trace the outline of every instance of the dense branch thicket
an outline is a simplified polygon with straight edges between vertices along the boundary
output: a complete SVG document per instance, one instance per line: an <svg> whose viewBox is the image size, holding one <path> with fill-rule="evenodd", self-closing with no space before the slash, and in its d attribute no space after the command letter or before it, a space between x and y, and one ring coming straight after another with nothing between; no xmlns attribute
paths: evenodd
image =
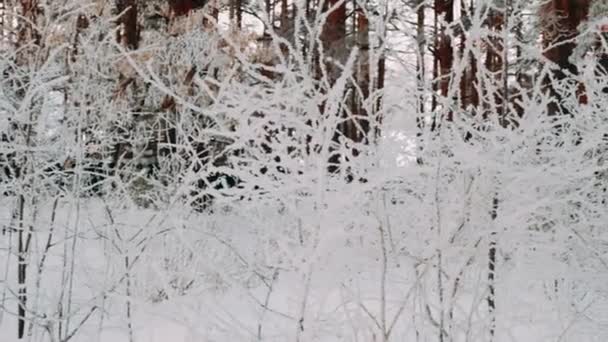
<svg viewBox="0 0 608 342"><path fill-rule="evenodd" d="M3 0L0 9L0 341L152 341L162 335L172 341L598 341L608 337L604 316L607 312L608 188L608 2L603 1L352 0L226 0L114 0Z"/></svg>

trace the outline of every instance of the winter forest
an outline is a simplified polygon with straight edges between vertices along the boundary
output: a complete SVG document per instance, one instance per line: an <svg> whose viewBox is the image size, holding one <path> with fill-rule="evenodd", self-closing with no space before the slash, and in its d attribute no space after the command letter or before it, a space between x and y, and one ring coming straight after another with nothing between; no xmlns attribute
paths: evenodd
<svg viewBox="0 0 608 342"><path fill-rule="evenodd" d="M55 342L399 342L608 342L608 0L0 0L0 341Z"/></svg>

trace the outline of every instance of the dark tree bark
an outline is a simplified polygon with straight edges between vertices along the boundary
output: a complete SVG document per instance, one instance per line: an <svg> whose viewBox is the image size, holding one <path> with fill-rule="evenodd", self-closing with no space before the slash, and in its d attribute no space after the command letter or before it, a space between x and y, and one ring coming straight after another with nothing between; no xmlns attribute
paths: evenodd
<svg viewBox="0 0 608 342"><path fill-rule="evenodd" d="M484 118L496 114L501 118L504 117L505 105L503 99L503 92L501 80L505 77L503 70L503 59L504 43L502 37L505 17L500 9L496 8L490 8L487 20L487 26L491 36L487 40L487 44L485 60L485 65L486 71L490 73L489 82L492 83L485 87L489 90L485 95L484 107L483 114Z"/></svg>
<svg viewBox="0 0 608 342"><path fill-rule="evenodd" d="M242 4L242 0L234 0L235 2L236 16L237 28L240 29L242 28L242 15L243 11Z"/></svg>
<svg viewBox="0 0 608 342"><path fill-rule="evenodd" d="M290 24L289 18L288 1L286 0L281 0L281 5L280 24L280 28L283 35L286 37L289 32L290 27L289 22Z"/></svg>
<svg viewBox="0 0 608 342"><path fill-rule="evenodd" d="M418 88L417 90L419 94L417 107L419 112L418 123L419 129L423 128L423 116L425 112L425 107L424 86L426 74L425 52L426 46L425 23L425 11L426 7L423 0L418 0L416 4L417 22L416 26L417 28L417 37L418 51L416 65Z"/></svg>
<svg viewBox="0 0 608 342"><path fill-rule="evenodd" d="M238 31L242 28L242 7L241 0L230 0L229 9L229 17L230 21Z"/></svg>
<svg viewBox="0 0 608 342"><path fill-rule="evenodd" d="M490 338L493 339L495 333L496 319L495 315L496 307L495 279L496 269L496 255L497 249L496 232L491 232L488 251L488 295L486 299L488 307L490 319ZM492 208L490 215L493 222L496 222L499 202L497 197L493 197Z"/></svg>
<svg viewBox="0 0 608 342"><path fill-rule="evenodd" d="M118 13L122 13L119 19L119 24L122 26L118 33L117 41L130 50L134 50L138 48L139 44L139 36L138 13L137 0L117 0L116 5Z"/></svg>
<svg viewBox="0 0 608 342"><path fill-rule="evenodd" d="M335 7L339 0L327 0L323 2L323 12L328 13L327 17L322 29L321 36L321 46L319 48L323 52L323 56L328 60L320 60L320 53L315 56L317 65L316 68L316 73L319 80L324 76L326 77L328 83L333 84L337 78L340 71L331 60L331 58L342 62L345 52L346 20L346 2L342 2L339 6ZM341 156L333 150L329 160L328 172L335 173L339 170ZM345 130L344 125L337 125L333 140L337 144L340 136ZM344 115L344 109L340 108L338 113L334 113L337 115ZM320 111L325 113L325 107L322 103ZM326 72L325 75L321 72L324 68ZM320 66L323 62L323 68Z"/></svg>
<svg viewBox="0 0 608 342"><path fill-rule="evenodd" d="M449 89L451 81L451 74L453 66L453 55L452 38L447 31L447 26L454 22L454 4L453 0L434 0L435 12L438 18L443 18L444 23L437 23L438 27L436 34L435 57L438 63L438 82L439 94L444 98L449 95ZM453 113L448 111L446 119L451 122Z"/></svg>
<svg viewBox="0 0 608 342"><path fill-rule="evenodd" d="M348 121L343 134L352 141L359 142L366 138L369 132L370 123L369 120L369 114L363 103L369 98L370 92L369 55L369 21L363 10L359 8L356 12L355 28L357 39L357 44L359 51L356 75L357 86L361 91L361 93L355 92L354 97L354 102L351 110L356 119Z"/></svg>
<svg viewBox="0 0 608 342"><path fill-rule="evenodd" d="M140 35L140 28L138 22L138 11L137 0L116 0L116 9L120 16L117 23L120 26L117 32L117 42L129 50L135 50L139 47ZM127 154L128 144L120 141L115 144L109 171L109 175L115 175L120 167L119 162L123 155ZM134 78L126 78L124 75L120 74L118 79L117 94L125 93L127 87L136 87Z"/></svg>
<svg viewBox="0 0 608 342"><path fill-rule="evenodd" d="M374 105L375 107L375 114L376 118L374 134L374 139L376 140L380 138L381 132L380 128L382 123L383 118L381 114L383 103L383 97L381 91L385 88L386 68L386 58L384 52L382 50L379 58L377 70L378 70L376 89L379 93Z"/></svg>
<svg viewBox="0 0 608 342"><path fill-rule="evenodd" d="M327 12L331 10L328 15L325 24L322 29L321 38L323 50L326 56L343 60L345 52L346 22L346 3L344 0L338 7L334 8L334 7L340 0L325 0L323 11ZM336 70L332 67L331 63L327 63L330 82L336 77Z"/></svg>
<svg viewBox="0 0 608 342"><path fill-rule="evenodd" d="M556 67L552 70L551 77L544 80L545 87L550 95L554 100L549 104L549 115L564 114L568 114L568 110L561 105L561 95L555 88L551 79L558 81L564 80L569 75L576 75L578 72L576 66L569 61L576 46L576 37L578 34L578 27L581 22L587 18L591 0L552 0L544 5L541 9L541 14L543 29L543 46L545 50L544 55L548 60L556 64Z"/></svg>
<svg viewBox="0 0 608 342"><path fill-rule="evenodd" d="M418 0L416 3L417 25L416 23L417 39L417 43L418 47L416 63L418 103L417 108L418 114L417 112L416 122L418 129L417 137L420 137L418 151L422 153L423 145L422 138L424 132L426 116L425 105L426 97L425 95L426 91L425 87L426 75L426 64L425 60L426 56L425 11L426 7L425 0ZM423 164L422 156L417 156L417 163L421 165Z"/></svg>
<svg viewBox="0 0 608 342"><path fill-rule="evenodd" d="M191 11L202 8L210 1L206 0L169 0L169 4L173 15L178 17L181 16L188 15Z"/></svg>
<svg viewBox="0 0 608 342"><path fill-rule="evenodd" d="M13 218L17 223L18 244L17 251L18 314L18 321L17 334L19 339L23 338L25 330L27 301L28 300L27 291L27 256L32 235L32 227L28 225L24 224L25 220L26 195L22 193L17 196L17 206L13 214ZM20 0L21 16L18 20L16 48L20 53L17 57L18 64L26 65L33 62L29 51L40 47L40 35L36 28L37 17L39 13L39 6L37 0ZM12 128L15 133L23 137L26 148L31 146L33 131L32 122L35 120L31 111L28 120L26 124L15 122ZM28 172L28 153L24 153L17 157L16 167L14 171L16 179L24 178ZM25 95L24 85L21 85L22 89L17 91L17 95L21 97ZM20 48L30 46L26 49Z"/></svg>
<svg viewBox="0 0 608 342"><path fill-rule="evenodd" d="M462 59L467 61L468 64L460 83L460 102L461 108L466 109L470 107L477 108L479 104L479 95L476 88L478 83L477 74L477 61L473 53L465 54L464 49L467 42L467 27L475 10L475 2L471 0L468 9L464 2L462 3L461 10L461 20L463 23L464 28L460 34L460 41L459 54Z"/></svg>
<svg viewBox="0 0 608 342"><path fill-rule="evenodd" d="M521 46L524 42L523 25L523 21L518 12L512 17L515 19L514 28L515 38L518 44L515 51L515 56L516 80L517 86L511 97L510 102L513 106L513 110L517 117L522 117L524 113L524 109L522 105L523 95L530 86L530 77L526 74L525 65L523 59L523 52ZM513 121L513 125L518 125L518 122Z"/></svg>

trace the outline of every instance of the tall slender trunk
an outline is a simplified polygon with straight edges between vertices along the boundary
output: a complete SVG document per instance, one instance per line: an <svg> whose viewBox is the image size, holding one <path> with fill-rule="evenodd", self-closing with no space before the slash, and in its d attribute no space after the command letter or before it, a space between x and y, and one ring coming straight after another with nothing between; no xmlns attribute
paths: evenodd
<svg viewBox="0 0 608 342"><path fill-rule="evenodd" d="M24 224L25 218L26 196L23 194L19 194L17 202L17 206L15 216L18 222L18 266L17 270L18 286L18 338L23 338L26 320L27 296L27 257L32 236L32 227ZM28 156L30 153L26 151L21 161L21 165L16 170L15 175L17 179L21 179L25 178L26 174L30 172L29 167L30 162ZM33 132L32 126L29 122L33 122L34 118L33 112L30 112L28 124L24 126L25 132L25 144L26 148L31 148Z"/></svg>
<svg viewBox="0 0 608 342"><path fill-rule="evenodd" d="M322 8L323 12L327 12L327 16L321 32L321 46L319 47L327 61L318 60L318 78L327 82L330 86L334 84L340 72L339 67L331 60L343 61L346 53L345 39L346 35L346 2L339 0L324 0ZM332 150L331 156L328 161L328 172L333 173L338 172L340 161L342 156ZM340 132L344 132L344 124L339 124L335 129L333 137L334 143L337 143ZM338 113L330 113L333 115L344 115L344 108L338 108ZM321 111L325 112L325 105L321 105ZM316 56L319 60L321 56ZM326 70L324 75L322 70Z"/></svg>
<svg viewBox="0 0 608 342"><path fill-rule="evenodd" d="M6 13L7 7L5 1L6 0L0 0L0 44L3 44L5 41L5 34L6 26L5 28L6 22Z"/></svg>
<svg viewBox="0 0 608 342"><path fill-rule="evenodd" d="M561 93L552 83L562 81L570 75L576 75L578 71L575 65L570 63L570 59L576 46L576 42L574 38L578 35L578 27L582 20L587 19L591 0L552 0L544 5L541 9L541 18L543 21L543 46L545 50L544 54L547 59L556 64L551 73L551 78L547 77L543 82L546 89L553 100L548 107L549 115L553 115L561 113L568 114L568 109L561 104Z"/></svg>
<svg viewBox="0 0 608 342"><path fill-rule="evenodd" d="M467 31L468 25L463 25L464 27L460 34L459 55L464 62L466 60L467 66L460 81L460 102L461 108L466 109L470 107L477 108L479 103L479 98L476 87L478 81L477 78L477 61L473 52L466 53L465 49L467 42L469 32ZM462 0L460 11L461 22L470 23L474 14L475 8L475 1L471 0L468 6ZM471 42L471 44L475 44L475 42Z"/></svg>
<svg viewBox="0 0 608 342"><path fill-rule="evenodd" d="M485 68L490 74L489 78L492 85L486 88L490 89L491 93L486 93L484 117L497 113L499 119L503 118L506 104L503 100L502 78L507 76L503 74L503 58L504 44L503 39L504 17L503 13L496 8L491 8L489 12L488 23L488 29L491 35L487 40L487 44L485 62Z"/></svg>
<svg viewBox="0 0 608 342"><path fill-rule="evenodd" d="M506 127L509 107L508 73L509 69L508 61L509 43L509 35L510 31L509 22L511 0L506 0L503 7L490 9L489 30L493 35L489 40L488 48L486 58L486 67L491 74L491 82L495 82L490 89L496 89L495 94L488 94L489 98L488 101L497 107L498 121L501 126ZM487 302L490 319L490 325L489 329L490 337L490 341L494 338L496 326L496 293L495 286L497 241L496 240L496 230L490 232L488 252L488 291ZM493 224L496 224L499 202L497 194L492 199L492 207L490 215Z"/></svg>
<svg viewBox="0 0 608 342"><path fill-rule="evenodd" d="M516 77L517 91L512 96L511 102L513 106L514 112L519 117L523 116L524 110L521 104L524 92L529 88L529 78L524 69L525 65L521 65L523 54L523 50L521 46L524 42L523 21L519 13L515 13L512 18L516 21L513 25L514 29L515 39L517 42L517 46L515 50L515 57ZM517 121L513 123L517 125Z"/></svg>
<svg viewBox="0 0 608 342"><path fill-rule="evenodd" d="M418 47L416 71L417 71L417 90L419 95L417 100L418 102L418 107L419 115L417 119L419 128L422 128L425 110L425 97L424 95L425 89L426 66L425 60L426 52L425 54L426 45L425 28L424 30L425 22L425 0L418 0L416 5L417 21L417 43Z"/></svg>
<svg viewBox="0 0 608 342"><path fill-rule="evenodd" d="M383 120L382 112L383 102L383 90L385 86L386 70L386 59L384 51L384 47L382 45L378 61L377 72L378 72L375 93L376 91L376 100L374 104L375 109L374 118L375 119L374 126L374 140L376 143L381 136L381 127Z"/></svg>
<svg viewBox="0 0 608 342"><path fill-rule="evenodd" d="M289 26L289 18L288 1L286 0L281 0L281 8L280 23L282 35L286 37L289 32L290 27Z"/></svg>
<svg viewBox="0 0 608 342"><path fill-rule="evenodd" d="M326 21L322 29L321 35L322 47L326 57L331 57L342 62L345 60L346 52L345 40L346 34L346 21L347 17L346 6L346 2L339 0L325 0L323 3L324 6L323 11L325 12L332 11L328 13ZM337 70L332 63L327 63L328 77L331 84L337 77Z"/></svg>
<svg viewBox="0 0 608 342"><path fill-rule="evenodd" d="M459 99L460 107L466 109L468 105L469 97L469 84L471 80L469 74L470 66L464 70L460 79ZM465 28L462 28L459 33L459 37L458 54L459 58L463 61L467 60L467 56L465 56L465 47L467 40L467 32ZM468 19L468 15L466 5L463 0L460 0L460 22L466 22Z"/></svg>
<svg viewBox="0 0 608 342"><path fill-rule="evenodd" d="M438 51L439 41L439 30L438 13L436 7L434 11L433 30L433 55L432 86L433 94L431 108L433 114L431 130L434 130L436 127L436 116L434 112L438 105L437 96L438 98L438 87L439 65L439 55Z"/></svg>
<svg viewBox="0 0 608 342"><path fill-rule="evenodd" d="M489 329L490 335L490 340L492 340L495 334L496 316L495 318L496 304L495 282L496 266L496 232L492 231L490 234L488 253L488 295L486 299L488 307L490 319L490 325ZM496 222L498 208L499 202L497 197L495 196L492 202L492 207L490 215L493 223Z"/></svg>
<svg viewBox="0 0 608 342"><path fill-rule="evenodd" d="M230 25L232 25L235 23L236 11L236 0L230 0L229 5L229 15Z"/></svg>
<svg viewBox="0 0 608 342"><path fill-rule="evenodd" d="M25 329L27 301L27 257L32 236L31 226L26 226L25 219L26 195L22 193L18 195L16 208L14 213L14 217L18 222L17 260L18 302L18 322L17 333L19 339L23 338ZM33 43L36 47L40 47L40 35L36 28L35 24L37 20L38 8L38 4L36 0L21 0L21 17L18 21L16 48ZM30 158L30 152L26 150L31 147L33 131L32 123L35 119L33 110L30 110L28 120L26 124L16 123L15 128L22 131L25 141L26 151L24 152L18 167L15 172L16 179L24 179L29 170ZM29 52L25 52L17 57L20 64L26 65L30 63L34 63Z"/></svg>
<svg viewBox="0 0 608 342"><path fill-rule="evenodd" d="M134 50L138 48L139 42L139 36L138 13L137 0L117 0L116 5L118 13L123 13L119 20L121 27L121 29L117 31L118 36L117 41L129 49Z"/></svg>
<svg viewBox="0 0 608 342"><path fill-rule="evenodd" d="M423 145L422 138L424 131L426 117L425 106L426 97L425 95L426 91L425 87L426 77L426 47L425 22L425 8L426 10L425 0L419 0L416 2L417 24L417 44L418 48L416 65L417 81L417 102L418 100L416 122L418 129L419 145L418 150L422 153ZM418 155L417 160L417 164L423 164L422 157Z"/></svg>
<svg viewBox="0 0 608 342"><path fill-rule="evenodd" d="M360 7L356 12L356 28L357 44L359 48L358 64L356 74L357 85L361 92L355 96L355 102L353 106L353 114L359 117L352 122L349 122L345 135L352 140L359 142L365 139L369 139L368 135L370 126L369 114L365 107L365 103L370 95L370 78L369 51L370 47L369 40L369 21L365 12Z"/></svg>
<svg viewBox="0 0 608 342"><path fill-rule="evenodd" d="M511 14L511 0L506 0L505 6L503 10L504 26L502 36L502 65L503 69L502 74L502 93L503 97L499 120L500 124L505 128L509 123L509 105L510 101L509 82L509 68L510 70L509 61L509 37L510 31L509 22L509 18Z"/></svg>
<svg viewBox="0 0 608 342"><path fill-rule="evenodd" d="M451 80L451 74L453 66L453 53L452 38L448 31L448 27L454 20L454 4L453 0L435 0L435 11L439 18L443 18L443 23L439 24L439 29L437 33L437 46L435 47L439 65L439 85L438 87L441 95L444 99L449 96L449 91ZM446 118L448 121L452 121L452 111L448 110Z"/></svg>
<svg viewBox="0 0 608 342"><path fill-rule="evenodd" d="M17 209L18 231L18 271L17 269L18 277L18 337L19 339L23 338L24 334L26 316L27 296L27 288L26 281L27 265L25 255L26 257L27 250L25 241L27 233L25 232L24 219L24 215L25 199L24 195L19 195Z"/></svg>
<svg viewBox="0 0 608 342"><path fill-rule="evenodd" d="M273 0L265 0L265 12L267 23L265 23L264 32L265 35L269 34L268 31L272 28L273 24L272 14L273 8Z"/></svg>
<svg viewBox="0 0 608 342"><path fill-rule="evenodd" d="M237 24L237 28L240 30L242 27L242 15L243 11L242 4L242 0L235 0L236 20Z"/></svg>
<svg viewBox="0 0 608 342"><path fill-rule="evenodd" d="M140 35L140 30L138 22L138 13L137 0L116 0L116 8L117 12L122 14L117 21L118 27L116 41L129 50L135 50L139 47ZM114 147L114 152L112 158L110 174L114 176L120 167L119 163L120 159L123 155L126 145L119 140ZM124 92L126 90L121 88L125 88L129 86L135 87L135 80L132 78L127 80L124 75L120 74L117 82L119 90Z"/></svg>

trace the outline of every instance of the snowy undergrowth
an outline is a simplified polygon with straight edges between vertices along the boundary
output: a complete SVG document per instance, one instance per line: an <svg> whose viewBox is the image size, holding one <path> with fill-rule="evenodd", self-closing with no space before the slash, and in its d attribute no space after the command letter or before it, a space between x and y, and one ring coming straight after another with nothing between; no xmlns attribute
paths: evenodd
<svg viewBox="0 0 608 342"><path fill-rule="evenodd" d="M387 167L366 173L368 181L347 183L331 178L320 179L326 186L274 196L266 194L254 199L219 199L207 213L199 213L182 206L168 204L166 208L142 209L94 198L63 198L34 205L32 247L29 259L28 287L31 341L53 341L60 328L71 341L386 341L407 340L434 341L442 324L446 338L456 341L485 341L488 337L488 250L491 239L498 243L495 289L495 341L549 341L579 339L599 342L608 333L602 320L608 310L602 264L603 232L589 240L591 232L578 232L581 223L558 211L566 208L565 197L547 197L547 191L571 193L567 183L540 182L529 177L551 173L551 167L539 167L532 163L519 163L520 171L510 175L489 172L476 163L464 167L451 157L436 165ZM15 257L9 248L16 232L5 231L3 242L3 312L1 330L5 340L13 340L16 323ZM490 216L493 195L501 199L496 221ZM10 221L11 199L4 199L3 224ZM496 179L502 178L512 193L496 192ZM574 180L579 197L584 194L584 178ZM602 216L586 216L590 220L600 220ZM577 209L591 209L589 203Z"/></svg>

